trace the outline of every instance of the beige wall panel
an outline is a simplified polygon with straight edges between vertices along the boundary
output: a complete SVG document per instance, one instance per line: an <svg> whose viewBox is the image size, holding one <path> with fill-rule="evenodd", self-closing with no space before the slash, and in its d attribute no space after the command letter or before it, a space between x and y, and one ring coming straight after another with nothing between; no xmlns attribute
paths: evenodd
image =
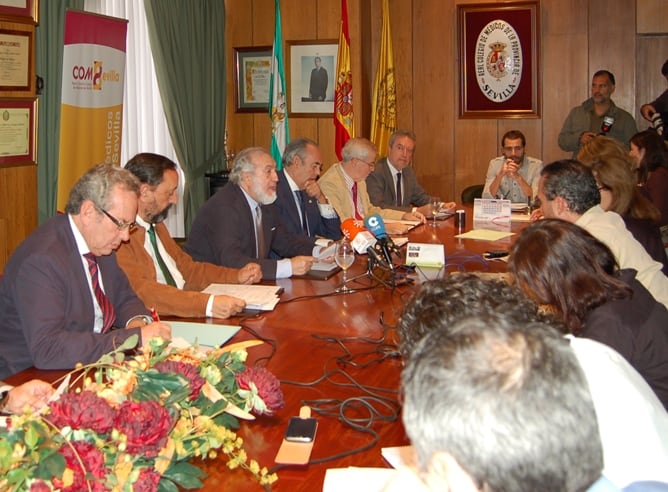
<svg viewBox="0 0 668 492"><path fill-rule="evenodd" d="M582 103L590 94L590 77L588 65L587 4L579 0L561 0L557 2L544 2L541 15L542 47L541 71L542 75L542 112L541 117L543 137L542 154L538 154L530 144L530 155L543 158L544 163L571 156L559 148L557 141L563 123L571 108Z"/></svg>
<svg viewBox="0 0 668 492"><path fill-rule="evenodd" d="M397 120L399 128L413 129L415 116L413 112L414 99L413 69L413 63L414 59L412 49L413 23L413 2L404 0L389 0L390 12L390 23L392 31L392 41L394 57L397 106ZM373 65L375 71L377 64L377 60Z"/></svg>
<svg viewBox="0 0 668 492"><path fill-rule="evenodd" d="M641 105L655 100L662 92L668 88L665 77L661 76L661 68L668 57L668 36L640 36L637 41L636 72L636 87L637 91L636 110L635 114L639 129L646 129L650 124L640 116L640 109Z"/></svg>
<svg viewBox="0 0 668 492"><path fill-rule="evenodd" d="M668 6L666 0L636 0L637 22L637 34L648 33L668 33L668 16L666 13Z"/></svg>
<svg viewBox="0 0 668 492"><path fill-rule="evenodd" d="M589 15L589 56L590 76L598 69L607 69L614 73L616 80L616 88L613 98L616 104L630 113L635 115L635 65L632 61L636 55L635 42L635 30L631 28L635 23L635 0L590 0L590 12L594 15ZM597 15L604 12L606 15Z"/></svg>
<svg viewBox="0 0 668 492"><path fill-rule="evenodd" d="M459 202L462 189L471 185L484 183L489 161L500 153L499 146L500 136L498 132L498 121L493 119L463 119L458 121L455 132L454 164L455 180L455 189L453 199ZM511 125L518 122L508 121Z"/></svg>

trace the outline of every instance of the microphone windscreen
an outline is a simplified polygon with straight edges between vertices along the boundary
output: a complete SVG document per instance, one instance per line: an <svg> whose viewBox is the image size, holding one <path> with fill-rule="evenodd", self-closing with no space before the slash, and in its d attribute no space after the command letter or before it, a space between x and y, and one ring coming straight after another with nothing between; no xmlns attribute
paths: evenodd
<svg viewBox="0 0 668 492"><path fill-rule="evenodd" d="M378 239L382 239L387 237L386 229L384 222L382 218L379 214L373 214L365 218L364 223L365 227Z"/></svg>
<svg viewBox="0 0 668 492"><path fill-rule="evenodd" d="M358 254L363 254L367 253L368 248L373 247L376 243L376 238L371 234L362 226L362 222L351 218L348 218L342 222L341 227L342 232L346 238L350 241L353 247Z"/></svg>
<svg viewBox="0 0 668 492"><path fill-rule="evenodd" d="M615 120L612 116L605 116L603 119L601 126L601 134L607 134L610 130Z"/></svg>

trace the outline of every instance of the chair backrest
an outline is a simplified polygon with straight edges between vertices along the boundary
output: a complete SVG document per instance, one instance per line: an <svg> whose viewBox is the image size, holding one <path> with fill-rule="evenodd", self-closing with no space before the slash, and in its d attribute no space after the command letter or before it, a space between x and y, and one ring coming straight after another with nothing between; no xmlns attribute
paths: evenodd
<svg viewBox="0 0 668 492"><path fill-rule="evenodd" d="M473 185L467 187L462 191L461 196L461 200L462 204L472 204L475 198L481 198L484 186L483 184L479 184Z"/></svg>

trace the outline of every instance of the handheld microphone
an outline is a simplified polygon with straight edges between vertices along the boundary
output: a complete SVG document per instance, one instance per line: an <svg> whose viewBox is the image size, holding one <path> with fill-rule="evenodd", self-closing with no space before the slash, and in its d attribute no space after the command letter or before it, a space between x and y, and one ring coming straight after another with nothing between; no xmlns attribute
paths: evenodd
<svg viewBox="0 0 668 492"><path fill-rule="evenodd" d="M351 218L348 218L341 223L341 230L343 234L351 243L353 247L358 254L366 254L371 247L372 250L377 241L375 237L363 227L362 222Z"/></svg>
<svg viewBox="0 0 668 492"><path fill-rule="evenodd" d="M613 125L615 120L613 117L609 116L605 116L602 122L600 131L600 135L606 135L611 129Z"/></svg>
<svg viewBox="0 0 668 492"><path fill-rule="evenodd" d="M380 248L386 261L393 271L394 267L391 254L396 248L392 239L388 237L382 217L378 214L373 214L365 218L364 223L366 227L375 237L378 240Z"/></svg>

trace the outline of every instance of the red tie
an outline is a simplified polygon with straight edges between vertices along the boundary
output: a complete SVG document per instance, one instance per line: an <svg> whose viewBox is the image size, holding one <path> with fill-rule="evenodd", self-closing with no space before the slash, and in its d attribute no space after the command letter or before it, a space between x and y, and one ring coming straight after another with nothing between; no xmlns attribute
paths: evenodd
<svg viewBox="0 0 668 492"><path fill-rule="evenodd" d="M89 252L83 255L87 261L90 273L94 293L103 315L103 326L102 333L108 332L114 322L116 317L114 308L109 299L102 290L99 283L99 277L97 259L95 255Z"/></svg>
<svg viewBox="0 0 668 492"><path fill-rule="evenodd" d="M363 218L358 209L358 205L357 201L358 197L358 187L357 182L354 182L352 186L352 197L354 208L354 215L356 220L362 220Z"/></svg>

